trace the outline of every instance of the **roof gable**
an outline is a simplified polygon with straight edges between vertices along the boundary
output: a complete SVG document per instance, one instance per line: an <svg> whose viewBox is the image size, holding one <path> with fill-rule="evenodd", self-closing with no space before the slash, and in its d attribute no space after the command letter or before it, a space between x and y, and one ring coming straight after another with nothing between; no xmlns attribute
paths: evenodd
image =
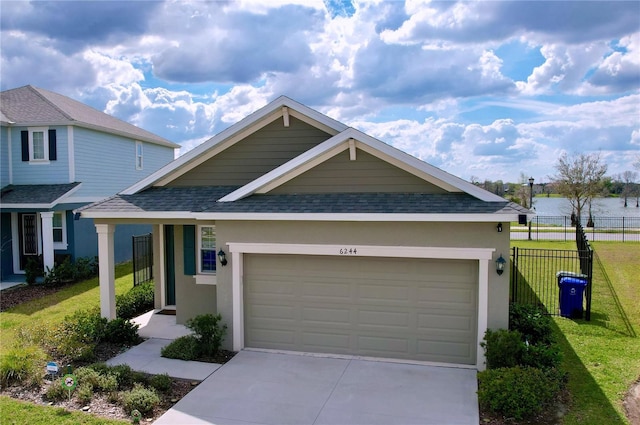
<svg viewBox="0 0 640 425"><path fill-rule="evenodd" d="M168 184L193 169L276 120L281 118L286 126L292 116L331 135L337 134L348 128L345 124L339 122L285 96L280 97L231 126L175 160L166 166L122 192L124 194L132 194L153 186L164 186Z"/></svg>
<svg viewBox="0 0 640 425"><path fill-rule="evenodd" d="M323 130L333 136L274 169L260 176L221 198L218 202L233 202L255 194L266 194L278 187L346 150L352 155L357 155L357 150L361 150L427 182L445 192L454 193L466 193L481 200L489 202L504 202L504 199L418 159L362 132L338 122L314 110L282 96L275 100L166 166L147 178L121 192L125 195L131 195L153 186L167 186L184 174L204 163L277 119L282 119L286 126L292 116Z"/></svg>
<svg viewBox="0 0 640 425"><path fill-rule="evenodd" d="M46 125L76 125L96 130L115 134L173 148L180 146L152 133L102 112L82 103L57 93L28 85L21 87L0 92L2 113L8 124L25 126Z"/></svg>

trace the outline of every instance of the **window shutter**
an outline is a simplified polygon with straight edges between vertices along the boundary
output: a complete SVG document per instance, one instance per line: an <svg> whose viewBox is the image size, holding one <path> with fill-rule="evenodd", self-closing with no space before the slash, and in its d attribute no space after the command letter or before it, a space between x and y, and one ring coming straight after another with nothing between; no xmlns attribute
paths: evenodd
<svg viewBox="0 0 640 425"><path fill-rule="evenodd" d="M22 131L21 132L21 141L22 157L22 161L29 161L29 148L28 131L24 130Z"/></svg>
<svg viewBox="0 0 640 425"><path fill-rule="evenodd" d="M184 266L184 275L196 275L196 225L183 225L183 244Z"/></svg>
<svg viewBox="0 0 640 425"><path fill-rule="evenodd" d="M48 132L49 154L49 160L57 160L57 149L56 130L54 129L49 129Z"/></svg>

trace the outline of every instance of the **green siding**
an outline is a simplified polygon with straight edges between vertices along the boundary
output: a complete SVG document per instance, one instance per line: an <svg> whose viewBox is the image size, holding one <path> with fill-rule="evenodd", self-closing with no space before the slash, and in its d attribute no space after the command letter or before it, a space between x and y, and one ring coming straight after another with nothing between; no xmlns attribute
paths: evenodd
<svg viewBox="0 0 640 425"><path fill-rule="evenodd" d="M243 185L259 177L328 139L331 135L292 117L289 127L284 127L282 118L278 119L225 150L171 182L168 186L238 186Z"/></svg>

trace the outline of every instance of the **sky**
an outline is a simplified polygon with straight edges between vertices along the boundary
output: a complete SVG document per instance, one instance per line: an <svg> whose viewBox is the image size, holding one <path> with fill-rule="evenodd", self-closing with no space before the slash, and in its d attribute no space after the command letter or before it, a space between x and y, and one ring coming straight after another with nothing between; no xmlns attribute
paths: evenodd
<svg viewBox="0 0 640 425"><path fill-rule="evenodd" d="M182 145L181 155L283 94L466 180L517 182L530 175L543 184L552 178L559 155L599 154L611 177L630 169L640 157L640 1L504 1L458 2L353 0L118 1L0 1L0 88L4 90L29 84L64 94Z"/></svg>

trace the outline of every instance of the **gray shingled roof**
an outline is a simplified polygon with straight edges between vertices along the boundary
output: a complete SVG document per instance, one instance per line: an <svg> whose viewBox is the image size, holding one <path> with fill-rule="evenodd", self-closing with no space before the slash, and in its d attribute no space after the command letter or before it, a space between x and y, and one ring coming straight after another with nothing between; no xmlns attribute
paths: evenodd
<svg viewBox="0 0 640 425"><path fill-rule="evenodd" d="M58 199L73 189L81 183L77 183L45 185L9 185L1 189L0 198L1 205L8 204L51 204Z"/></svg>
<svg viewBox="0 0 640 425"><path fill-rule="evenodd" d="M95 128L170 147L179 147L179 146L159 136L102 112L82 103L57 93L28 85L18 88L4 91L0 93L0 107L3 117L3 121L15 123L14 125L67 125L72 124Z"/></svg>
<svg viewBox="0 0 640 425"><path fill-rule="evenodd" d="M233 202L216 202L224 195L236 189L235 187L155 187L133 195L118 195L82 208L77 211L132 213L149 212L169 212L182 211L208 213L374 213L402 214L525 214L529 211L516 204L507 201L501 202L485 202L465 193L435 194L409 193L333 193L311 194L271 194L255 195Z"/></svg>

